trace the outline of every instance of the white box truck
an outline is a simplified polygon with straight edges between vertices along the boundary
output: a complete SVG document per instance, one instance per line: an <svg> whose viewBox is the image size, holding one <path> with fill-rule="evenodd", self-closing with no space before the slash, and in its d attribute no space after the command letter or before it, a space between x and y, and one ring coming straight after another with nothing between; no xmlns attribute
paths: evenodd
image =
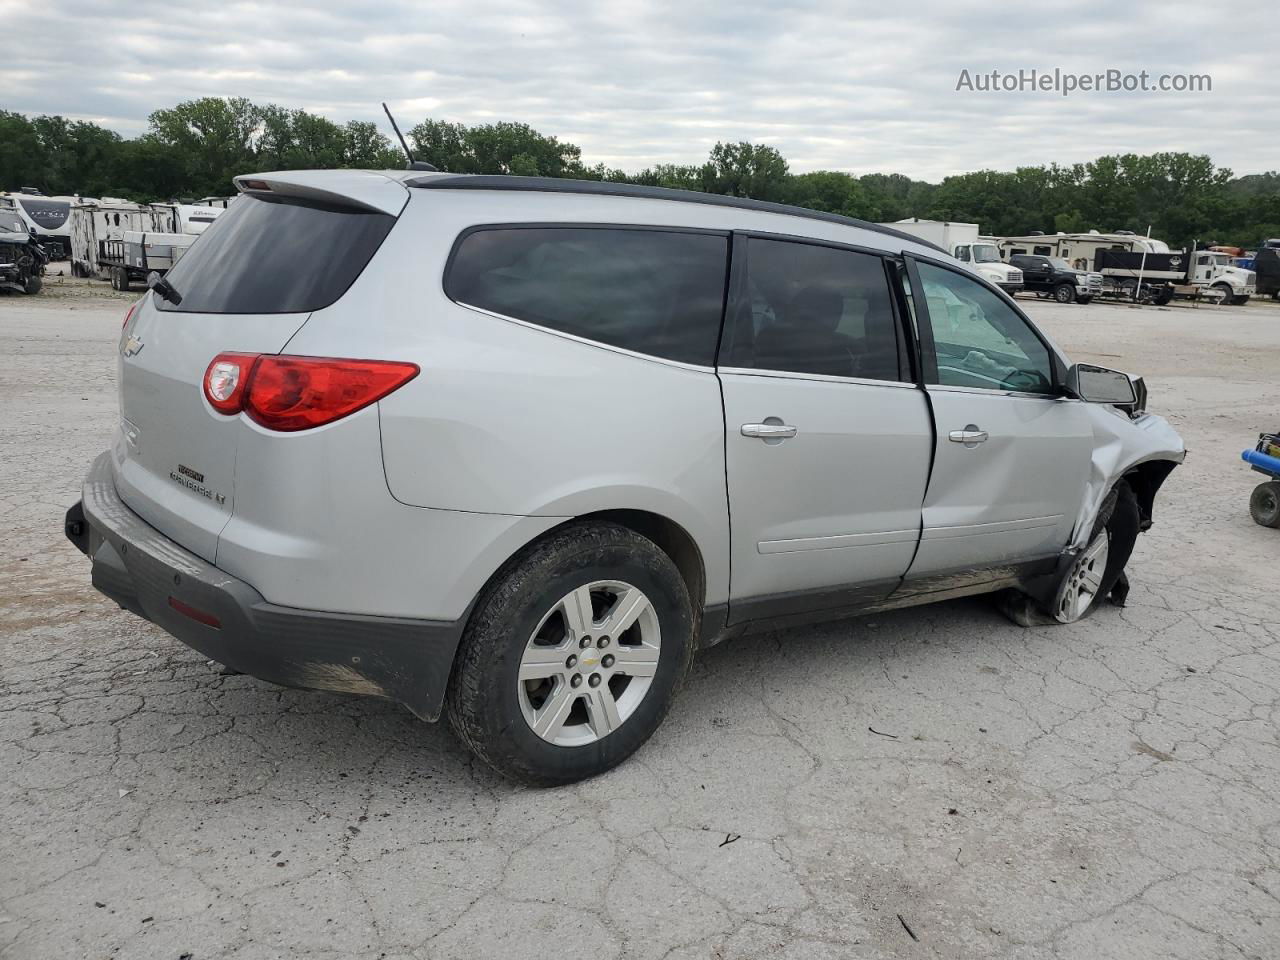
<svg viewBox="0 0 1280 960"><path fill-rule="evenodd" d="M919 218L908 218L895 222L882 225L902 231L932 243L946 251L985 278L999 286L1011 295L1023 289L1024 281L1022 271L1002 261L997 244L992 238L980 236L979 224L928 220Z"/></svg>

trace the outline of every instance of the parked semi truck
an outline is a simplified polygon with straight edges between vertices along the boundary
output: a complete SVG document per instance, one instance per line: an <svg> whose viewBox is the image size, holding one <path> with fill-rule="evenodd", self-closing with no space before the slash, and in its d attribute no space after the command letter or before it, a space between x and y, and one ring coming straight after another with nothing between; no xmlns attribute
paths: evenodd
<svg viewBox="0 0 1280 960"><path fill-rule="evenodd" d="M981 236L978 224L927 220L918 218L908 218L899 221L882 225L905 232L934 244L970 266L973 270L999 286L1011 295L1022 289L1024 280L1022 271L1003 261L994 239Z"/></svg>
<svg viewBox="0 0 1280 960"><path fill-rule="evenodd" d="M1273 238L1265 241L1259 248L1254 258L1254 268L1256 272L1257 296L1269 296L1273 299L1280 300L1280 238Z"/></svg>
<svg viewBox="0 0 1280 960"><path fill-rule="evenodd" d="M1179 296L1207 296L1221 303L1245 304L1257 289L1254 272L1234 265L1229 254L1210 251L1171 251L1164 241L1124 231L1109 234L1090 231L1086 233L1035 234L1019 237L999 238L997 242L1002 257L1008 259L1023 255L1056 257L1069 262L1075 269L1095 272L1103 276L1103 294L1164 304Z"/></svg>

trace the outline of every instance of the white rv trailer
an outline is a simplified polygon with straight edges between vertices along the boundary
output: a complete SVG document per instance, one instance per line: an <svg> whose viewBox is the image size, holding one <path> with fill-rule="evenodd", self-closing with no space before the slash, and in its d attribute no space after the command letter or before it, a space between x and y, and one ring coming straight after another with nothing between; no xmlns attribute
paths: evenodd
<svg viewBox="0 0 1280 960"><path fill-rule="evenodd" d="M202 200L192 204L176 204L180 232L187 234L197 235L201 233L221 215L225 212L225 205L215 206Z"/></svg>
<svg viewBox="0 0 1280 960"><path fill-rule="evenodd" d="M69 213L72 205L80 202L80 198L69 196L46 196L17 192L0 195L4 206L13 210L31 230L50 258L56 260L65 259L70 253L70 234Z"/></svg>
<svg viewBox="0 0 1280 960"><path fill-rule="evenodd" d="M73 205L69 216L71 241L72 275L110 279L118 289L128 289L129 269L123 257L124 234L130 231L149 234L175 234L180 232L176 207L171 204L139 204L113 198L104 198L100 201Z"/></svg>
<svg viewBox="0 0 1280 960"><path fill-rule="evenodd" d="M1164 241L1125 231L1107 234L1092 230L1086 233L1033 234L1028 236L997 238L1001 258L1024 254L1058 257L1067 261L1075 268L1100 273L1104 279L1104 294L1151 300L1159 304L1168 303L1175 295L1194 296L1207 293L1221 302L1244 304L1257 290L1254 272L1232 265L1230 256L1206 251L1171 251Z"/></svg>

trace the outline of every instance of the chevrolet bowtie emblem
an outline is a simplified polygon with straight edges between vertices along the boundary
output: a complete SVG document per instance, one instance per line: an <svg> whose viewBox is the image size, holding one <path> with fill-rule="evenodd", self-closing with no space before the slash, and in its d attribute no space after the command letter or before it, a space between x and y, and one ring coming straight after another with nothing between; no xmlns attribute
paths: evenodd
<svg viewBox="0 0 1280 960"><path fill-rule="evenodd" d="M125 357L132 357L138 354L143 348L145 344L139 338L134 335L130 335L123 345L122 352Z"/></svg>

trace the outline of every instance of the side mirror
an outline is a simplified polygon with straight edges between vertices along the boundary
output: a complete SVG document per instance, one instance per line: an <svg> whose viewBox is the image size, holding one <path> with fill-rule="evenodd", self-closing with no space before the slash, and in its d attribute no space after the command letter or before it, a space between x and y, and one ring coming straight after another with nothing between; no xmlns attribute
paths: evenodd
<svg viewBox="0 0 1280 960"><path fill-rule="evenodd" d="M1087 402L1132 406L1137 403L1137 392L1132 378L1124 373L1090 364L1076 363L1068 370L1065 385L1066 393Z"/></svg>
<svg viewBox="0 0 1280 960"><path fill-rule="evenodd" d="M153 289L161 279L161 275L157 270L153 270L148 273L146 280L146 285L148 289Z"/></svg>

